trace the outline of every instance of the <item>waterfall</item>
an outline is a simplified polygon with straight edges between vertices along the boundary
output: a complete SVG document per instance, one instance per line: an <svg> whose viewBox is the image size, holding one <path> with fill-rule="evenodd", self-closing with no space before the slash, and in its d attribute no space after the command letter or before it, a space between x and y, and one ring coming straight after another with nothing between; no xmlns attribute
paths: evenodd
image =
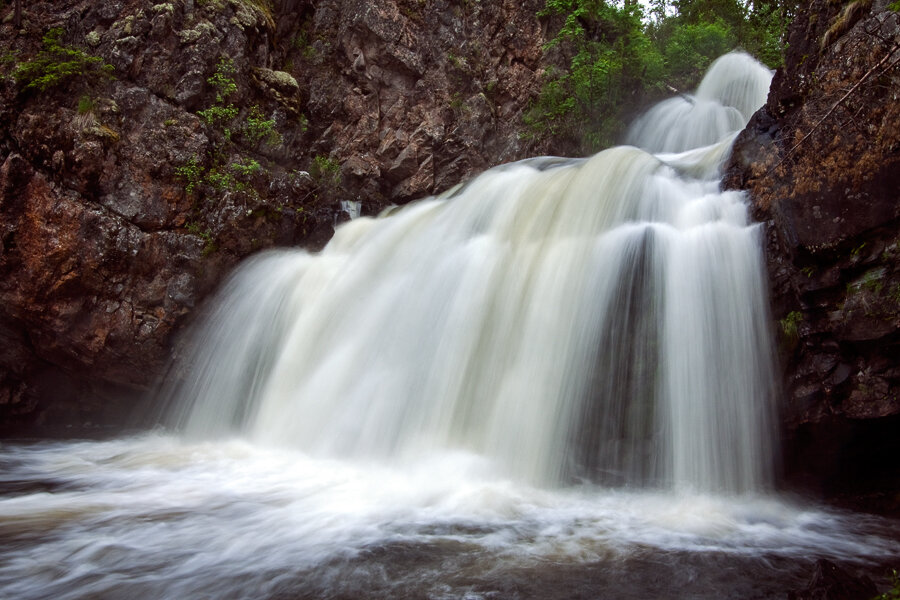
<svg viewBox="0 0 900 600"><path fill-rule="evenodd" d="M738 130L764 101L771 73L745 55L731 53L714 64L693 97L668 100L642 117L629 134L630 146L612 148L587 159L536 158L497 167L441 196L411 204L381 219L361 218L343 224L319 255L297 250L270 251L247 261L224 286L204 323L193 333L177 371L187 374L165 392L177 398L173 418L188 436L242 435L264 444L293 446L315 457L399 463L431 453L457 450L485 457L511 478L549 487L587 479L606 485L726 492L755 491L770 485L775 452L773 366L759 227L749 222L744 194L719 190L719 169Z"/></svg>

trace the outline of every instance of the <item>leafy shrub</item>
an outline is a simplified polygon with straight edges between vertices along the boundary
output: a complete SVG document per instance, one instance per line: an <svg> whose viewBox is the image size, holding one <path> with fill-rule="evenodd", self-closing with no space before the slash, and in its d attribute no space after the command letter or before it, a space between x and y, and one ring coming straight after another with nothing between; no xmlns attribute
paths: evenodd
<svg viewBox="0 0 900 600"><path fill-rule="evenodd" d="M243 134L251 144L255 145L263 141L269 145L276 146L282 142L282 136L275 128L275 120L265 118L258 106L252 106L243 126Z"/></svg>
<svg viewBox="0 0 900 600"><path fill-rule="evenodd" d="M253 175L259 173L263 170L259 162L254 159L242 159L241 162L236 163L232 163L229 165L231 170L235 173L235 175L245 180L249 178Z"/></svg>
<svg viewBox="0 0 900 600"><path fill-rule="evenodd" d="M230 120L237 116L238 112L237 108L232 103L227 106L215 105L206 109L198 111L198 115L209 125L215 125L221 122L225 122Z"/></svg>
<svg viewBox="0 0 900 600"><path fill-rule="evenodd" d="M81 77L85 81L112 77L113 66L104 62L102 58L90 55L79 49L61 45L61 39L65 31L61 28L52 28L42 38L43 48L35 57L18 65L12 75L24 90L44 92Z"/></svg>
<svg viewBox="0 0 900 600"><path fill-rule="evenodd" d="M339 185L341 180L340 169L340 164L335 160L323 155L316 155L313 160L310 170L310 175L317 184L335 186Z"/></svg>
<svg viewBox="0 0 900 600"><path fill-rule="evenodd" d="M229 57L221 57L217 65L216 72L206 81L216 89L216 102L222 104L228 97L237 92L238 88L233 76L235 72L234 62Z"/></svg>
<svg viewBox="0 0 900 600"><path fill-rule="evenodd" d="M703 73L715 59L733 49L736 43L734 36L722 20L686 25L675 28L665 46L664 53L670 81L679 88L690 89L694 84L698 73Z"/></svg>
<svg viewBox="0 0 900 600"><path fill-rule="evenodd" d="M634 101L662 84L663 59L644 30L641 7L629 4L623 7L596 0L548 0L540 16L564 15L565 21L558 35L547 44L548 49L556 48L569 59L566 68L549 72L539 96L526 115L525 122L534 136L552 135L581 152L592 152L613 144L636 106Z"/></svg>
<svg viewBox="0 0 900 600"><path fill-rule="evenodd" d="M537 16L563 20L558 33L545 47L556 54L559 68L547 72L540 94L525 114L526 137L553 138L569 151L592 152L615 143L626 124L642 107L661 98L670 87L686 91L693 89L708 66L714 59L733 49L743 48L773 68L781 64L784 32L796 9L797 0L756 0L752 3L739 0L652 0L648 2L613 2L609 0L546 0L545 7Z"/></svg>
<svg viewBox="0 0 900 600"><path fill-rule="evenodd" d="M197 156L192 156L185 164L175 169L176 176L185 183L185 191L189 194L193 192L202 180L203 168L199 163Z"/></svg>

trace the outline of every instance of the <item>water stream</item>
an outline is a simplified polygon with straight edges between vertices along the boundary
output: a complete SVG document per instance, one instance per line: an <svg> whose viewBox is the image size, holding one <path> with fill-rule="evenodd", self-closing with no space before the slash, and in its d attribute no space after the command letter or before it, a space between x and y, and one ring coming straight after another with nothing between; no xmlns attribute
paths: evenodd
<svg viewBox="0 0 900 600"><path fill-rule="evenodd" d="M826 556L878 577L900 559L900 526L891 520L816 507L779 495L773 487L778 456L777 395L759 228L748 220L745 196L719 190L719 171L737 132L764 99L772 74L744 54L731 54L715 62L695 95L668 100L637 121L625 145L582 160L539 158L498 167L443 195L402 208L381 219L355 218L317 256L291 249L264 253L246 262L224 287L160 394L170 429L115 440L15 442L0 445L0 598L783 598L786 590L803 586L813 560Z"/></svg>

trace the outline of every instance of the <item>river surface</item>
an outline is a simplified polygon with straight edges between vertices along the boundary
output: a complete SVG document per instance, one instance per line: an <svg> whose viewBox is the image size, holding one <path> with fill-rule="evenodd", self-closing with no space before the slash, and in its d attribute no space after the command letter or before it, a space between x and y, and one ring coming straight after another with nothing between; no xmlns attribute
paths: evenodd
<svg viewBox="0 0 900 600"><path fill-rule="evenodd" d="M900 523L882 518L827 509L771 495L724 496L612 490L586 484L547 490L507 480L484 457L456 452L396 465L312 458L301 452L269 448L243 441L187 442L168 434L154 433L109 441L9 441L0 446L0 599L277 598L785 598L785 590L804 588L816 558L831 558L853 572L869 573L883 588L888 567L900 563Z"/></svg>

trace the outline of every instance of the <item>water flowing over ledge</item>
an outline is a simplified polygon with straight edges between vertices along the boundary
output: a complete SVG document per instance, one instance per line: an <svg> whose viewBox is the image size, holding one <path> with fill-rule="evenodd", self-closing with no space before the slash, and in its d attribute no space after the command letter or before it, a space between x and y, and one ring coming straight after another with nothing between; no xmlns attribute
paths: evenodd
<svg viewBox="0 0 900 600"><path fill-rule="evenodd" d="M407 459L443 450L464 449L495 460L507 476L545 486L586 479L608 484L732 492L759 491L771 485L775 446L771 347L757 227L749 223L742 194L718 191L717 171L749 106L762 104L771 73L747 56L734 53L714 63L693 102L683 99L676 113L654 109L645 118L667 142L650 138L646 123L633 134L635 143L665 150L675 138L682 153L654 155L634 146L615 147L585 160L534 159L494 168L443 198L417 203L380 220L356 220L341 229L319 256L287 250L258 257L234 276L194 344L193 370L183 388L177 390L181 424L189 435L245 433L258 442L292 446L321 457ZM726 127L704 132L706 146L685 148L694 137L697 119Z"/></svg>
<svg viewBox="0 0 900 600"><path fill-rule="evenodd" d="M749 111L763 102L770 73L742 54L720 58L693 98L679 98L653 110L631 131L631 146L610 149L586 160L540 158L499 167L436 199L414 203L380 219L357 219L343 226L322 253L271 252L247 262L223 289L206 322L195 331L161 396L169 400L175 430L102 442L22 442L0 446L0 596L25 599L138 598L540 598L783 597L786 589L801 587L815 557L847 561L876 573L900 557L900 526L894 521L810 507L771 493L777 449L773 366L758 227L748 221L744 196L718 190L718 170Z"/></svg>

